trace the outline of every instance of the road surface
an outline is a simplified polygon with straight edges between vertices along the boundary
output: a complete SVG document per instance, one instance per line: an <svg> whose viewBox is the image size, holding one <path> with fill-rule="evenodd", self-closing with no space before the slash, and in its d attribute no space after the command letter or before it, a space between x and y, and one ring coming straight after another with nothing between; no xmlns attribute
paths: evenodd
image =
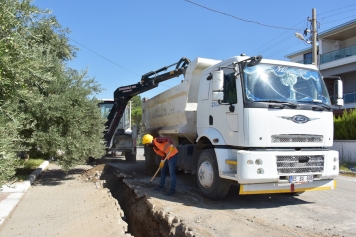
<svg viewBox="0 0 356 237"><path fill-rule="evenodd" d="M239 185L233 185L225 199L220 201L212 201L203 197L200 193L196 183L196 176L182 172L177 172L177 194L172 197L167 197L152 190L159 181L159 174L152 183L149 182L152 176L146 173L143 152L143 148L138 148L137 163L127 163L123 156L112 158L104 158L101 162L117 167L126 174L136 176L129 182L148 195L151 202L155 203L155 208L161 208L163 213L167 212L184 222L194 232L195 236L346 236L356 236L356 177L338 176L337 181L337 189L328 191L310 191L298 195L284 194L252 195L238 195Z"/></svg>

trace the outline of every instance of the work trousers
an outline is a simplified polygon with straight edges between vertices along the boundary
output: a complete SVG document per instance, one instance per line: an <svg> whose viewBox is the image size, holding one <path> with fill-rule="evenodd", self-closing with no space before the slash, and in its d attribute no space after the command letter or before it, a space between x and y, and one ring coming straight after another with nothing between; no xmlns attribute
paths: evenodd
<svg viewBox="0 0 356 237"><path fill-rule="evenodd" d="M161 170L161 175L160 186L163 187L164 187L165 181L168 171L169 171L171 180L171 186L170 190L175 191L176 185L176 175L175 168L177 161L177 154L173 156L168 160L166 160L164 166Z"/></svg>

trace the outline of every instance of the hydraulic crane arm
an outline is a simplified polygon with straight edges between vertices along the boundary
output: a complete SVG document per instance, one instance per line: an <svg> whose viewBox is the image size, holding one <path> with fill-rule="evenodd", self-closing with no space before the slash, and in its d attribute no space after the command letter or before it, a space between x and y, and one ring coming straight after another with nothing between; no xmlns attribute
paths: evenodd
<svg viewBox="0 0 356 237"><path fill-rule="evenodd" d="M107 129L104 136L106 143L107 148L110 149L112 146L114 136L117 130L118 125L122 117L129 100L133 97L137 95L157 87L159 83L179 76L185 73L185 70L190 62L191 61L187 58L182 57L178 62L154 71L149 72L143 75L142 76L141 81L136 84L129 85L120 87L115 90L114 95L114 104L108 116L108 120L105 125ZM176 68L173 70L166 73L158 74L166 70L176 64Z"/></svg>

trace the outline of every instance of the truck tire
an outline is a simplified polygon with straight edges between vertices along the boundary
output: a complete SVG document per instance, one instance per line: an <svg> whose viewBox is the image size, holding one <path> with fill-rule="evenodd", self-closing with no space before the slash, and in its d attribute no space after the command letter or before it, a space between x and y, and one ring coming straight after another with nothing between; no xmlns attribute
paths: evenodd
<svg viewBox="0 0 356 237"><path fill-rule="evenodd" d="M219 177L218 167L217 163L216 156L214 149L208 149L203 151L199 157L197 167L197 183L200 190L204 196L210 199L215 200L223 199L227 194L229 190L231 181L224 179Z"/></svg>
<svg viewBox="0 0 356 237"><path fill-rule="evenodd" d="M126 161L131 162L136 162L136 154L132 154L131 152L125 152L125 157Z"/></svg>
<svg viewBox="0 0 356 237"><path fill-rule="evenodd" d="M156 154L153 149L153 148L149 146L145 146L144 149L145 162L146 168L148 172L155 172L155 171L158 167L158 165L156 163Z"/></svg>

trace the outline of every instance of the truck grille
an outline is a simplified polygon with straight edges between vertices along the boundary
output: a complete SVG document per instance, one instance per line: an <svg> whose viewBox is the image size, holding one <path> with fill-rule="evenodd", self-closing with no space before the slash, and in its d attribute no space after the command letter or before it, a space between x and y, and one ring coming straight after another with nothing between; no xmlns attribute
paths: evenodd
<svg viewBox="0 0 356 237"><path fill-rule="evenodd" d="M290 142L297 143L319 143L323 142L323 136L321 135L306 135L290 134L284 135L280 134L282 135L272 135L271 138L272 143L292 143Z"/></svg>
<svg viewBox="0 0 356 237"><path fill-rule="evenodd" d="M322 155L312 155L310 156L277 156L277 168L278 174L285 174L306 173L321 173L323 172L324 164L324 156Z"/></svg>

